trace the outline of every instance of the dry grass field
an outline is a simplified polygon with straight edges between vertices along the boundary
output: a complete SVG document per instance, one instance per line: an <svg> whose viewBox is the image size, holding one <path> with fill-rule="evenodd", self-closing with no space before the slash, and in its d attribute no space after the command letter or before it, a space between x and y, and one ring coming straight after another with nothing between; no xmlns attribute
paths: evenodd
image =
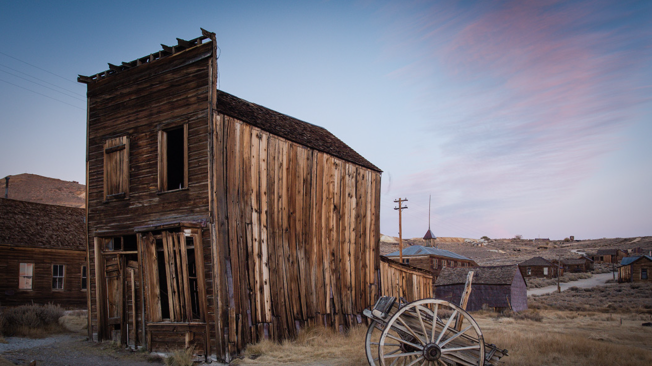
<svg viewBox="0 0 652 366"><path fill-rule="evenodd" d="M650 316L646 314L619 314L544 310L534 311L530 310L528 315L519 318L509 317L500 317L488 311L474 314L484 334L485 341L509 350L509 356L503 358L500 365L538 366L542 365L575 366L652 365L652 327L641 326ZM245 351L244 358L234 362L239 365L367 365L364 353L364 340L365 328L361 326L351 330L348 334L342 335L328 329L318 328L306 330L296 341L277 344L267 341L251 346Z"/></svg>

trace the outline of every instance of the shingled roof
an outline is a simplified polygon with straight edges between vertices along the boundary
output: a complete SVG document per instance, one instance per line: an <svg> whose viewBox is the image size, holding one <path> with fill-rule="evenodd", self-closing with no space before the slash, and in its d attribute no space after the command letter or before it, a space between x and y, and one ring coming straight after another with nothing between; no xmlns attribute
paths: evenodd
<svg viewBox="0 0 652 366"><path fill-rule="evenodd" d="M549 261L541 257L534 257L530 259L523 262L518 265L522 266L553 266L553 264Z"/></svg>
<svg viewBox="0 0 652 366"><path fill-rule="evenodd" d="M565 265L578 265L585 264L587 261L587 259L581 258L579 259L565 259L561 260L561 263Z"/></svg>
<svg viewBox="0 0 652 366"><path fill-rule="evenodd" d="M519 268L515 265L506 265L502 266L488 266L469 268L470 267L444 268L437 279L435 285L441 286L461 284L465 284L466 282L467 275L470 270L474 271L473 285L511 285Z"/></svg>
<svg viewBox="0 0 652 366"><path fill-rule="evenodd" d="M441 249L430 247L426 247L419 245L414 245L403 249L403 256L416 256L433 255L442 257L446 257L454 259L458 259L471 261L471 259L459 254L449 251ZM385 255L388 257L395 257L399 256L399 250Z"/></svg>
<svg viewBox="0 0 652 366"><path fill-rule="evenodd" d="M631 257L626 257L622 259L620 265L623 266L630 265L638 260L642 258L646 258L647 260L652 261L652 257L650 256L633 256Z"/></svg>
<svg viewBox="0 0 652 366"><path fill-rule="evenodd" d="M222 91L218 89L217 100L217 108L219 112L237 119L268 132L294 142L320 151L375 171L382 172L379 168L371 163L327 130L319 126L308 123L295 118L247 101Z"/></svg>
<svg viewBox="0 0 652 366"><path fill-rule="evenodd" d="M85 209L36 203L0 198L0 245L62 249L85 250L86 246L84 221L85 215Z"/></svg>

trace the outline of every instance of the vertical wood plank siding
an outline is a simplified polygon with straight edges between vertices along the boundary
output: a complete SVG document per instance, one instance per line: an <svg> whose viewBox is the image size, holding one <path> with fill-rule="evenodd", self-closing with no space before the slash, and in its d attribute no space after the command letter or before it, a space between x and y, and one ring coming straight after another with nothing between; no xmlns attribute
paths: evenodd
<svg viewBox="0 0 652 366"><path fill-rule="evenodd" d="M382 277L381 281L382 287L381 292L383 296L404 297L408 302L428 298L433 298L433 278L431 274L425 271L407 266L383 257L380 261L380 273Z"/></svg>
<svg viewBox="0 0 652 366"><path fill-rule="evenodd" d="M376 299L378 263L377 258L379 240L377 216L380 182L379 173L303 146L254 127L229 116L220 114L213 119L215 134L224 138L215 138L215 162L222 162L225 171L221 175L226 183L217 190L214 202L225 202L222 213L217 247L224 252L228 295L230 301L219 305L223 324L228 325L226 344L219 346L232 351L240 350L246 343L269 337L276 340L296 335L299 328L315 324L348 326L357 321L358 315Z"/></svg>

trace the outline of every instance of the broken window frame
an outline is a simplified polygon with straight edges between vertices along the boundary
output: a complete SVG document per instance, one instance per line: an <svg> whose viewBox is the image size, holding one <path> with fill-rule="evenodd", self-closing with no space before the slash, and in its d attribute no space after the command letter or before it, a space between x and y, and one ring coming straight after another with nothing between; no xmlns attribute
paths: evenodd
<svg viewBox="0 0 652 366"><path fill-rule="evenodd" d="M52 278L52 291L65 291L65 264L52 264L51 268ZM60 272L55 273L55 268L60 269Z"/></svg>
<svg viewBox="0 0 652 366"><path fill-rule="evenodd" d="M188 123L183 123L185 124L158 130L158 189L159 193L178 191L188 189ZM183 182L181 183L181 187L169 187L169 174L168 165L169 161L168 150L168 135L171 131L175 131L183 128Z"/></svg>
<svg viewBox="0 0 652 366"><path fill-rule="evenodd" d="M163 231L156 235L151 232L145 234L140 238L143 244L144 272L146 276L147 319L150 323L181 322L179 323L205 322L206 316L205 299L206 295L203 252L201 234L201 229L184 229L180 231ZM195 283L197 284L196 297L198 316L193 312L193 301L191 295L191 280L188 253L189 249L193 249L196 276ZM163 255L165 274L159 272L159 255ZM169 317L164 317L163 310L163 301L167 303ZM159 278L164 278L167 284L162 286ZM192 241L192 248L187 244L190 237ZM158 244L162 244L162 250L158 250ZM168 295L163 299L164 291Z"/></svg>
<svg viewBox="0 0 652 366"><path fill-rule="evenodd" d="M32 262L21 262L19 265L19 280L18 289L26 291L33 291L33 286L34 270L35 264ZM28 282L29 286L30 287L21 287L21 283L24 279L25 286ZM30 268L29 274L27 274L27 269ZM22 270L24 266L25 271Z"/></svg>
<svg viewBox="0 0 652 366"><path fill-rule="evenodd" d="M119 137L106 139L104 143L103 155L104 161L104 175L103 179L104 189L104 196L105 202L110 200L121 199L125 199L129 198L129 136L121 136Z"/></svg>

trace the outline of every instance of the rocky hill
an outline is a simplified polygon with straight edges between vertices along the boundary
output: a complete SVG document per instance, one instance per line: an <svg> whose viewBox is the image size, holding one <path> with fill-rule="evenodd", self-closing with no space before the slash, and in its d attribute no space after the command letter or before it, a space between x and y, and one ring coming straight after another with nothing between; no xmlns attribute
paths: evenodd
<svg viewBox="0 0 652 366"><path fill-rule="evenodd" d="M85 186L74 181L65 181L33 174L24 173L10 176L8 194L8 198L17 200L81 208L85 207ZM0 181L0 197L5 197L6 180L3 177Z"/></svg>

